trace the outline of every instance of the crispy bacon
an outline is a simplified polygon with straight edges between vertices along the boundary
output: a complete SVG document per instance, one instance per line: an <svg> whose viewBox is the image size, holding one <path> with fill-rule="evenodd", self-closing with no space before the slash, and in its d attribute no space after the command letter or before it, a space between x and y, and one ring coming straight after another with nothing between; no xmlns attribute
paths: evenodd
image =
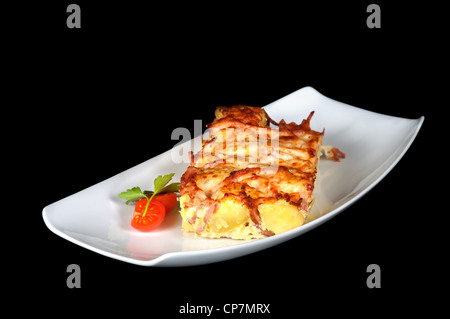
<svg viewBox="0 0 450 319"><path fill-rule="evenodd" d="M247 196L244 201L249 209L250 218L255 225L257 227L261 234L267 237L273 236L275 234L271 231L263 228L262 225L260 214L258 208L258 207L253 199L248 196Z"/></svg>
<svg viewBox="0 0 450 319"><path fill-rule="evenodd" d="M231 172L228 177L224 180L224 183L239 182L243 180L251 177L260 173L261 169L259 167L255 167L253 168L246 168L244 169Z"/></svg>
<svg viewBox="0 0 450 319"><path fill-rule="evenodd" d="M266 118L266 114L264 110L258 107L253 107L242 105L236 105L231 107L226 107L220 106L216 108L215 115L216 117L213 123L220 120L224 119L231 120L245 124L262 127L268 127Z"/></svg>
<svg viewBox="0 0 450 319"><path fill-rule="evenodd" d="M346 155L342 151L337 148L332 146L322 145L322 149L327 159L331 159L338 162L340 161L340 158L344 159Z"/></svg>
<svg viewBox="0 0 450 319"><path fill-rule="evenodd" d="M214 213L217 209L219 205L219 203L209 198L201 205L202 208L207 207L207 211L201 222L195 230L198 235L200 235L205 229L206 228L209 221ZM190 224L195 224L195 219L194 222ZM197 216L194 218L197 219Z"/></svg>
<svg viewBox="0 0 450 319"><path fill-rule="evenodd" d="M269 122L270 123L275 125L278 126L279 124L271 118L269 116L265 110L264 111L265 116Z"/></svg>

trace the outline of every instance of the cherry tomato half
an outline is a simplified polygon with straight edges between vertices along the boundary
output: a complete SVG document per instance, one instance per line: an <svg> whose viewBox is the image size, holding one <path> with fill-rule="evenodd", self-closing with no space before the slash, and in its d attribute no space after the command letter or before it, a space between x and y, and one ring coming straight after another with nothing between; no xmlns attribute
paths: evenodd
<svg viewBox="0 0 450 319"><path fill-rule="evenodd" d="M165 209L164 205L157 201L152 199L148 206L147 211L143 217L143 212L147 203L147 199L145 198L136 202L135 211L131 222L131 226L136 229L140 231L150 231L158 227L162 222L164 218L165 214Z"/></svg>
<svg viewBox="0 0 450 319"><path fill-rule="evenodd" d="M177 202L177 195L174 193L166 193L164 194L158 194L153 197L153 200L156 200L164 205L166 212L167 213L168 213L176 206Z"/></svg>

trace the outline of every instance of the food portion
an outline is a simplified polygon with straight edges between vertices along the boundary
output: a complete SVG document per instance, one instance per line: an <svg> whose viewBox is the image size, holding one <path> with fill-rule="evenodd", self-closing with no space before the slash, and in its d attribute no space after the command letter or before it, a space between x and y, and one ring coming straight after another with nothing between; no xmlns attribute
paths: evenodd
<svg viewBox="0 0 450 319"><path fill-rule="evenodd" d="M191 164L181 178L180 202L183 231L193 232L199 236L213 238L227 237L237 239L263 238L284 232L301 226L312 206L314 185L324 132L316 132L309 127L313 112L299 124L273 121L262 108L240 105L230 107L217 107L214 121L208 125L209 137L197 154L191 154ZM325 153L328 157L338 161L346 155L337 149L328 148Z"/></svg>
<svg viewBox="0 0 450 319"><path fill-rule="evenodd" d="M171 180L174 174L163 175L165 176L159 175L154 181L154 191L143 191L138 187L134 187L124 192L121 192L118 196L122 199L126 200L126 204L131 202L135 203L135 207L132 220L131 221L131 226L137 230L145 232L156 229L163 221L166 213L170 212L176 205L177 201L177 195L174 193L179 191L180 183L172 183L167 185Z"/></svg>

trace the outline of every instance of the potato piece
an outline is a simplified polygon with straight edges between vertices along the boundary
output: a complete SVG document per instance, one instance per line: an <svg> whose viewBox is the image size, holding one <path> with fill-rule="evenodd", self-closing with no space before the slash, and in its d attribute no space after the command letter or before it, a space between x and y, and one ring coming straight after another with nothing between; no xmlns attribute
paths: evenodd
<svg viewBox="0 0 450 319"><path fill-rule="evenodd" d="M304 223L304 218L301 212L297 208L297 207L290 204L283 200L278 200L278 201L270 203L271 202L262 204L258 207L260 214L263 226L267 229L277 234L293 229L300 226Z"/></svg>
<svg viewBox="0 0 450 319"><path fill-rule="evenodd" d="M242 225L249 222L249 211L247 207L233 198L229 198L221 200L219 207L212 217L209 224L210 226L210 230L218 233L227 232L237 226Z"/></svg>

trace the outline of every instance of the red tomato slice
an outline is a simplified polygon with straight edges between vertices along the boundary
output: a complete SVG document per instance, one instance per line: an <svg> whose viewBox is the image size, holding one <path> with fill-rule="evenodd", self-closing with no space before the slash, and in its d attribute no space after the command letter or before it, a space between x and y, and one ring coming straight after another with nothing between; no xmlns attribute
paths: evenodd
<svg viewBox="0 0 450 319"><path fill-rule="evenodd" d="M164 194L158 194L153 197L153 200L156 200L164 205L167 214L169 212L176 206L177 202L177 195L174 193L166 193Z"/></svg>
<svg viewBox="0 0 450 319"><path fill-rule="evenodd" d="M164 218L165 214L165 209L164 205L157 201L152 199L148 206L147 211L143 217L143 212L147 203L147 199L145 198L140 200L136 203L135 210L131 223L132 227L140 231L150 231L158 227L162 222Z"/></svg>
<svg viewBox="0 0 450 319"><path fill-rule="evenodd" d="M145 198L142 199L136 202L135 207L135 213L138 212L142 213L144 211L147 201L147 199Z"/></svg>

